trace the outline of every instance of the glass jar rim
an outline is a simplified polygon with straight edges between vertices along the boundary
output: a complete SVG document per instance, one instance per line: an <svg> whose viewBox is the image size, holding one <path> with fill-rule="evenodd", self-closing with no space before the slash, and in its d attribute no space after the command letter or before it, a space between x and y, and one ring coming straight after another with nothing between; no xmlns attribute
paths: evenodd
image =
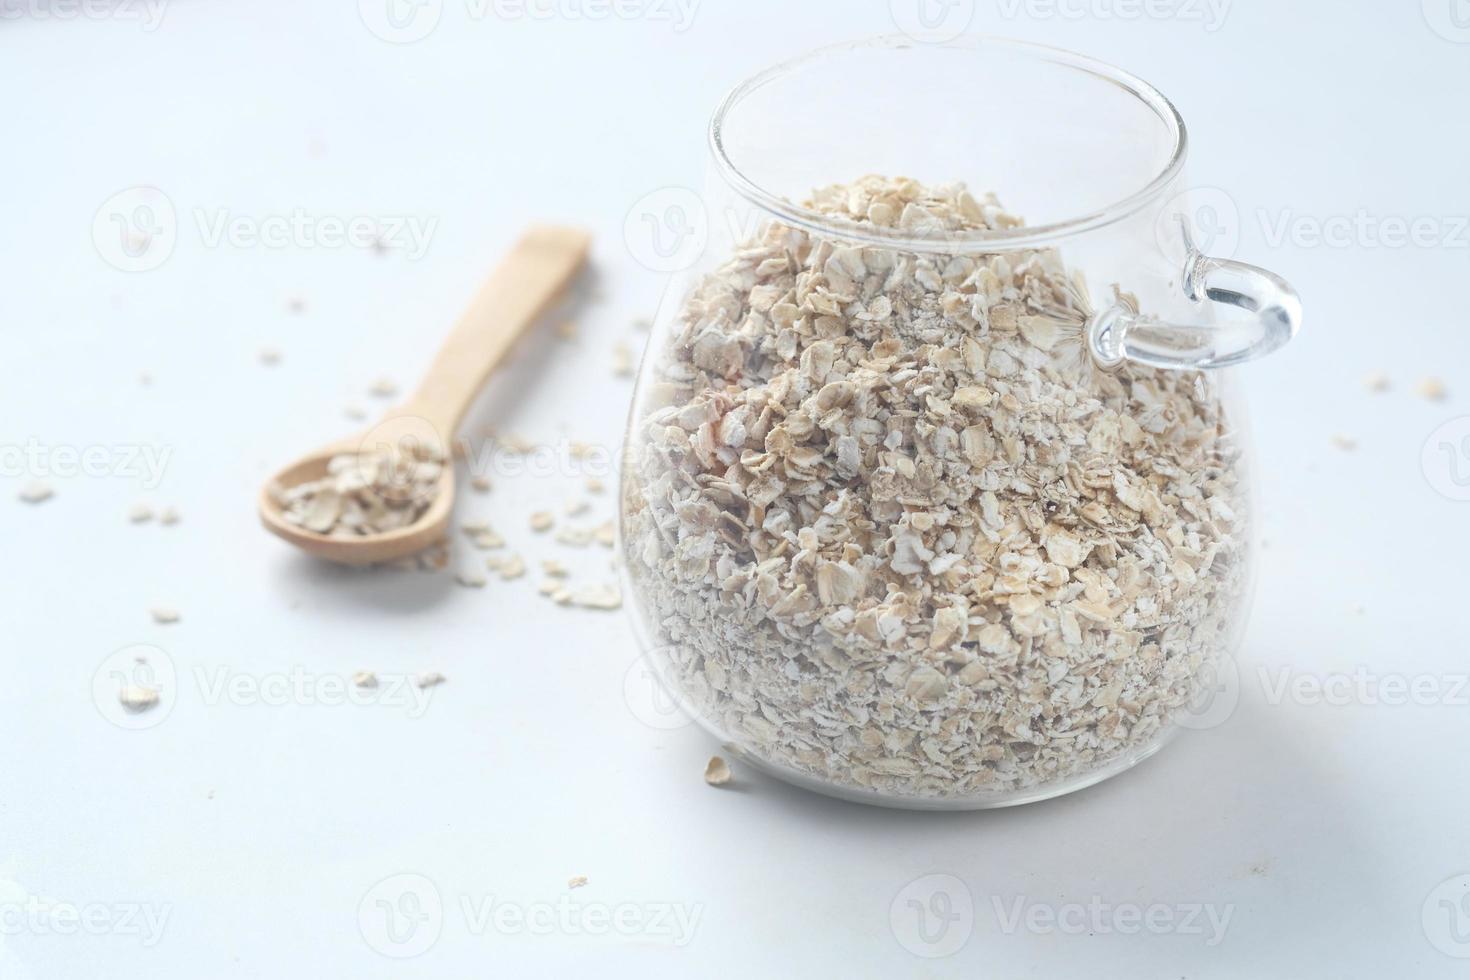
<svg viewBox="0 0 1470 980"><path fill-rule="evenodd" d="M1183 170L1188 147L1187 129L1175 105L1157 89L1137 76L1105 62L1061 48L991 35L967 35L939 44L926 44L904 35L884 35L823 46L759 72L736 85L717 106L709 124L708 141L716 167L724 180L739 196L790 225L821 235L858 243L917 252L988 252L1043 248L1060 240L1111 225L1141 210L1165 191ZM841 221L795 204L759 185L745 174L729 156L723 140L726 117L752 92L798 69L835 55L869 48L908 49L921 46L968 50L997 49L1080 71L1122 89L1148 107L1168 128L1173 144L1167 163L1147 184L1118 201L1083 215L1032 227L947 233L941 239L912 237L899 230Z"/></svg>

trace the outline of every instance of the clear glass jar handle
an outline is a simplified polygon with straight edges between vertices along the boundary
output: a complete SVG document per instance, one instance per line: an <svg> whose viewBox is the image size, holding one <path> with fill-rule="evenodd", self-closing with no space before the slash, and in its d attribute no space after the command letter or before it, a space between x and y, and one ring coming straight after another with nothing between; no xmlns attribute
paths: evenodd
<svg viewBox="0 0 1470 980"><path fill-rule="evenodd" d="M1186 235L1188 256L1182 280L1185 295L1198 304L1206 300L1242 309L1249 316L1233 316L1219 324L1201 325L1174 323L1145 315L1121 300L1090 318L1087 337L1093 357L1104 367L1115 367L1125 360L1167 369L1193 370L1221 368L1253 360L1278 350L1295 336L1302 320L1302 305L1297 290L1276 274L1242 262L1205 256L1196 250Z"/></svg>

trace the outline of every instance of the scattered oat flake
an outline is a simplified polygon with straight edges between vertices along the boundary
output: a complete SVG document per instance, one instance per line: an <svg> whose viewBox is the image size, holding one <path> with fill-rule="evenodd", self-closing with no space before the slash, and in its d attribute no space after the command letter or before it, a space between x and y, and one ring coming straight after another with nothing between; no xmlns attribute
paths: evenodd
<svg viewBox="0 0 1470 980"><path fill-rule="evenodd" d="M157 706L160 699L160 693L158 689L139 685L125 685L119 691L118 699L121 705L130 713L142 713L148 711Z"/></svg>
<svg viewBox="0 0 1470 980"><path fill-rule="evenodd" d="M1391 383L1387 374L1383 372L1374 372L1365 377L1364 384L1368 391L1376 393L1380 393L1386 391L1390 388Z"/></svg>
<svg viewBox="0 0 1470 980"><path fill-rule="evenodd" d="M570 574L568 568L558 561L553 559L549 559L541 561L541 566L542 570L546 575L557 578L564 578Z"/></svg>
<svg viewBox="0 0 1470 980"><path fill-rule="evenodd" d="M155 622L161 624L171 624L179 622L181 618L180 614L177 610L167 607L156 607L150 610L150 614Z"/></svg>
<svg viewBox="0 0 1470 980"><path fill-rule="evenodd" d="M1418 382L1415 387L1415 392L1422 397L1431 401L1443 401L1448 394L1446 387L1440 379L1433 377L1426 377Z"/></svg>
<svg viewBox="0 0 1470 980"><path fill-rule="evenodd" d="M172 526L181 522L181 513L174 507L170 506L164 508L159 515L159 520L162 525L167 526Z"/></svg>
<svg viewBox="0 0 1470 980"><path fill-rule="evenodd" d="M419 688L428 688L440 685L446 682L446 678L442 673L436 672L425 672L418 675L416 679L416 683Z"/></svg>
<svg viewBox="0 0 1470 980"><path fill-rule="evenodd" d="M1337 434L1332 437L1332 443L1335 448L1345 451L1354 451L1358 446L1357 440L1341 434Z"/></svg>
<svg viewBox="0 0 1470 980"><path fill-rule="evenodd" d="M48 484L38 481L32 481L23 486L19 492L19 499L27 503L36 504L51 498L54 494L53 488Z"/></svg>
<svg viewBox="0 0 1470 980"><path fill-rule="evenodd" d="M567 503L564 509L565 514L570 517L580 516L590 510L591 506L590 502L583 500L575 500Z"/></svg>
<svg viewBox="0 0 1470 980"><path fill-rule="evenodd" d="M613 348L613 371L616 376L623 377L631 377L634 372L634 364L632 351L628 344L619 341Z"/></svg>
<svg viewBox="0 0 1470 980"><path fill-rule="evenodd" d="M732 773L724 759L719 756L712 756L708 762L704 774L704 779L707 784L714 786L722 786L728 784L732 778Z"/></svg>
<svg viewBox="0 0 1470 980"><path fill-rule="evenodd" d="M373 382L369 389L369 394L374 396L387 398L395 396L398 392L397 386L390 378L382 377Z"/></svg>
<svg viewBox="0 0 1470 980"><path fill-rule="evenodd" d="M368 419L368 413L361 407L354 404L350 404L343 409L344 415L349 419L355 421L362 421Z"/></svg>
<svg viewBox="0 0 1470 980"><path fill-rule="evenodd" d="M599 494L605 491L605 485L603 481L595 477L589 477L586 482L586 488L589 492Z"/></svg>
<svg viewBox="0 0 1470 980"><path fill-rule="evenodd" d="M555 519L553 514L548 511L539 511L532 514L530 518L530 525L533 531L539 532L544 532L552 528Z"/></svg>
<svg viewBox="0 0 1470 980"><path fill-rule="evenodd" d="M152 507L145 503L137 503L130 507L128 513L128 520L132 523L144 523L152 520L155 516Z"/></svg>
<svg viewBox="0 0 1470 980"><path fill-rule="evenodd" d="M487 567L491 570L497 572L503 580L508 581L519 578L525 574L525 564L523 559L517 554L493 557L487 560Z"/></svg>
<svg viewBox="0 0 1470 980"><path fill-rule="evenodd" d="M593 534L597 543L605 547L610 548L615 547L616 533L615 525L612 521L608 521L594 529Z"/></svg>
<svg viewBox="0 0 1470 980"><path fill-rule="evenodd" d="M616 585L608 584L601 584L583 588L573 593L571 600L573 604L583 608L609 610L621 608L622 598L620 590Z"/></svg>
<svg viewBox="0 0 1470 980"><path fill-rule="evenodd" d="M488 477L482 476L476 476L471 479L470 484L473 489L482 493L488 493L492 488L492 484Z"/></svg>
<svg viewBox="0 0 1470 980"><path fill-rule="evenodd" d="M494 530L488 530L471 537L472 544L480 550L494 550L504 547L506 543L505 539Z"/></svg>
<svg viewBox="0 0 1470 980"><path fill-rule="evenodd" d="M461 570L456 573L455 578L458 583L463 586L473 588L483 588L487 583L487 579L477 571L471 570Z"/></svg>
<svg viewBox="0 0 1470 980"><path fill-rule="evenodd" d="M495 440L496 444L510 453L518 455L525 455L535 450L536 444L518 435L512 434L496 435Z"/></svg>
<svg viewBox="0 0 1470 980"><path fill-rule="evenodd" d="M554 539L557 543L573 547L586 548L591 544L594 538L594 530L589 528L563 527L557 531Z"/></svg>
<svg viewBox="0 0 1470 980"><path fill-rule="evenodd" d="M354 673L352 680L355 687L366 689L376 688L379 682L377 676L374 672L365 670Z"/></svg>
<svg viewBox="0 0 1470 980"><path fill-rule="evenodd" d="M572 876L568 881L568 887L573 889L585 886L588 882L588 877L584 875Z"/></svg>
<svg viewBox="0 0 1470 980"><path fill-rule="evenodd" d="M269 347L261 349L259 353L259 359L262 364L268 366L273 366L279 364L282 359L282 353L277 349Z"/></svg>
<svg viewBox="0 0 1470 980"><path fill-rule="evenodd" d="M429 547L417 555L411 556L404 560L409 563L407 567L426 572L436 572L448 567L450 554L447 543L441 541Z"/></svg>

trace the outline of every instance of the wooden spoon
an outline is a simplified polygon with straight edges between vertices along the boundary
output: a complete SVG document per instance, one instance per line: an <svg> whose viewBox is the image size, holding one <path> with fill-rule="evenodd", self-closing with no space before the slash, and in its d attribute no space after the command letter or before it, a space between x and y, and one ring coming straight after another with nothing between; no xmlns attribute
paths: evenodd
<svg viewBox="0 0 1470 980"><path fill-rule="evenodd" d="M261 489L258 512L266 529L317 557L348 564L365 564L394 560L423 550L446 537L453 506L455 476L449 448L463 416L487 378L523 332L536 321L580 269L590 245L590 237L579 229L537 225L528 230L486 281L445 342L416 393L369 430L324 446L280 471ZM287 521L273 491L324 477L330 458L382 445L397 446L406 440L435 444L444 454L445 463L429 507L413 524L387 532L353 537L329 536Z"/></svg>

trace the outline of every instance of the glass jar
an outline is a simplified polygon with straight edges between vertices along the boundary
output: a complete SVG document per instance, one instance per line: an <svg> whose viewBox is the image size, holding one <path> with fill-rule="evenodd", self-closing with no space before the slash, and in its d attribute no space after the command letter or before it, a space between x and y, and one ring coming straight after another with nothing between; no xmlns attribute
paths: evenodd
<svg viewBox="0 0 1470 980"><path fill-rule="evenodd" d="M1213 201L1185 191L1186 129L1171 103L1142 80L1084 57L1028 44L975 37L935 46L882 38L824 49L751 78L725 98L710 124L712 167L703 197L681 212L687 230L707 238L701 257L677 274L656 319L637 385L624 457L620 545L631 606L650 666L679 703L742 761L819 792L870 803L917 808L978 808L1036 801L1087 786L1138 763L1199 717L1246 622L1251 582L1251 514L1244 416L1225 369L1277 349L1296 332L1302 311L1294 291L1276 275L1200 250Z"/></svg>

